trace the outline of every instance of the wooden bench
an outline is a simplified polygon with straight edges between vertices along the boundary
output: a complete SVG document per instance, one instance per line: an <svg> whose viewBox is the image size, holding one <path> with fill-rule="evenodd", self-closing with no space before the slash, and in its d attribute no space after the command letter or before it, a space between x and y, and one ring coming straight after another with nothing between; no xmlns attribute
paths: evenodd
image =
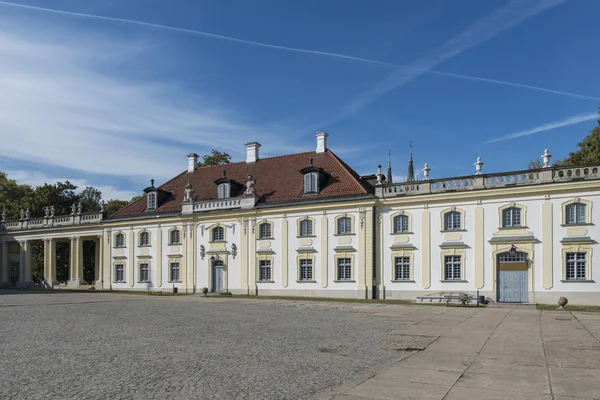
<svg viewBox="0 0 600 400"><path fill-rule="evenodd" d="M155 288L153 289L149 288L147 292L147 295L157 295L162 296L163 294L163 290L160 288Z"/></svg>

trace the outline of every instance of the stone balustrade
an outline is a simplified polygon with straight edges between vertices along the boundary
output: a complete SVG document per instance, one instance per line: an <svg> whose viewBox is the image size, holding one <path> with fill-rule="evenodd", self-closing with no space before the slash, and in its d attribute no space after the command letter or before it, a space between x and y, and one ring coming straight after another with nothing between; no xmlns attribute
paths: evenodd
<svg viewBox="0 0 600 400"><path fill-rule="evenodd" d="M199 212L215 210L223 210L227 209L240 208L242 203L242 198L232 198L230 199L224 199L196 202L194 204L194 212Z"/></svg>
<svg viewBox="0 0 600 400"><path fill-rule="evenodd" d="M377 197L384 198L450 192L455 192L475 190L501 188L549 183L600 179L600 166L582 166L578 167L553 167L505 173L484 174L462 177L412 182L397 183L389 185L382 185L376 186L375 193Z"/></svg>
<svg viewBox="0 0 600 400"><path fill-rule="evenodd" d="M7 221L0 224L7 231L12 231L28 229L34 229L54 227L94 224L101 222L104 218L104 214L101 212L97 212L93 213L83 213L74 215L37 218L24 219L16 221Z"/></svg>

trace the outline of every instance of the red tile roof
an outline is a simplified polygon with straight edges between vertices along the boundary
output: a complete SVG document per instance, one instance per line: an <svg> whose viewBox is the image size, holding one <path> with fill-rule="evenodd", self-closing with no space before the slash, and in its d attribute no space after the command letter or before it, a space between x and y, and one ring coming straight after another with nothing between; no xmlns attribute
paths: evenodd
<svg viewBox="0 0 600 400"><path fill-rule="evenodd" d="M158 188L173 193L154 211L145 212L146 203L145 196L130 204L114 214L111 218L121 218L126 217L181 212L182 208L181 203L184 196L184 188L189 180L195 191L196 201L217 200L217 186L214 182L223 177L223 171L226 170L226 177L240 184L240 188L237 193L232 190L232 197L243 194L245 183L249 174L253 175L255 182L256 194L260 197L259 204L273 204L294 201L301 201L310 202L316 199L326 199L339 197L369 195L372 191L371 186L332 152L328 150L324 153L308 152L260 159L254 164L239 162L222 165L206 167L201 167L192 173L184 172ZM322 168L328 177L318 194L303 197L303 176L300 170L309 166L309 158L313 158L313 167Z"/></svg>

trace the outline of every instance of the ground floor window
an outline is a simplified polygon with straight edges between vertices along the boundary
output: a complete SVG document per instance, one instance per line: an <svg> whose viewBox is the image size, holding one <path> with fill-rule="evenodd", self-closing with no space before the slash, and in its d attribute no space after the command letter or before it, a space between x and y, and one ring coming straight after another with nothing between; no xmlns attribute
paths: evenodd
<svg viewBox="0 0 600 400"><path fill-rule="evenodd" d="M351 259L349 258L339 258L337 261L337 269L338 275L337 279L340 280L352 280L352 266Z"/></svg>
<svg viewBox="0 0 600 400"><path fill-rule="evenodd" d="M445 256L444 261L445 266L444 275L444 280L461 280L461 256Z"/></svg>
<svg viewBox="0 0 600 400"><path fill-rule="evenodd" d="M170 281L175 282L179 282L180 280L180 265L178 262L174 262L170 264Z"/></svg>
<svg viewBox="0 0 600 400"><path fill-rule="evenodd" d="M395 270L394 279L399 281L400 280L410 280L410 257L395 257Z"/></svg>
<svg viewBox="0 0 600 400"><path fill-rule="evenodd" d="M309 281L313 280L313 264L311 259L301 259L300 262L300 269L299 280L304 281Z"/></svg>
<svg viewBox="0 0 600 400"><path fill-rule="evenodd" d="M271 261L269 260L260 260L259 265L259 280L262 281L270 281L272 280Z"/></svg>
<svg viewBox="0 0 600 400"><path fill-rule="evenodd" d="M566 280L586 280L586 252L579 252L577 253L566 253Z"/></svg>
<svg viewBox="0 0 600 400"><path fill-rule="evenodd" d="M143 282L147 282L149 279L149 264L147 263L140 263L140 281Z"/></svg>
<svg viewBox="0 0 600 400"><path fill-rule="evenodd" d="M116 264L115 267L115 281L118 282L124 282L124 264Z"/></svg>

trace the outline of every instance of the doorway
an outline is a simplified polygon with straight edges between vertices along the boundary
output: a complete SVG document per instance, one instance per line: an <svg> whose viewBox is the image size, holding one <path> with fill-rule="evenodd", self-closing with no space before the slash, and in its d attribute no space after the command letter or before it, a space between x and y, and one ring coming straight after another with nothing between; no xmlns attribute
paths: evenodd
<svg viewBox="0 0 600 400"><path fill-rule="evenodd" d="M506 252L498 255L497 260L497 288L498 302L515 303L524 303L528 302L528 274L529 262L526 253L520 252L516 252L513 254Z"/></svg>
<svg viewBox="0 0 600 400"><path fill-rule="evenodd" d="M223 292L224 264L222 260L212 260L212 285L211 292Z"/></svg>

